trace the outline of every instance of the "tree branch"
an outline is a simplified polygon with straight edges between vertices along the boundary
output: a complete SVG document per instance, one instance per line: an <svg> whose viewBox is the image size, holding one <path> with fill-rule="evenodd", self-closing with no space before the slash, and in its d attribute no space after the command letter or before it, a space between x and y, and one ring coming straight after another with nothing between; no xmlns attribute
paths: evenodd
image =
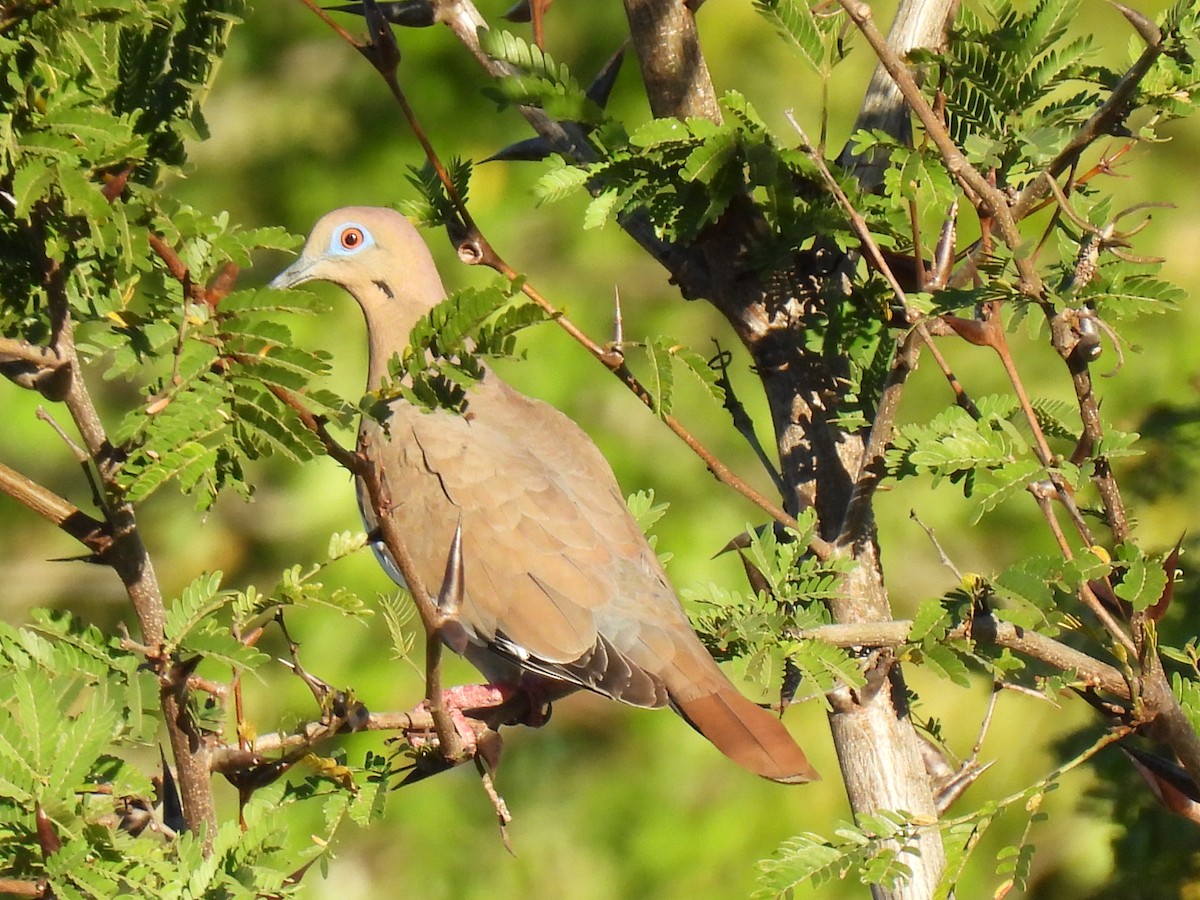
<svg viewBox="0 0 1200 900"><path fill-rule="evenodd" d="M0 336L0 364L10 361L23 361L45 369L58 369L64 364L54 353L47 349L23 340L18 340Z"/></svg>
<svg viewBox="0 0 1200 900"><path fill-rule="evenodd" d="M112 545L112 539L107 524L88 515L60 496L0 462L0 490L79 541L101 561Z"/></svg>
<svg viewBox="0 0 1200 900"><path fill-rule="evenodd" d="M441 621L436 605L419 574L397 526L389 513L393 505L389 496L382 467L373 462L369 446L364 444L356 454L346 450L329 434L323 419L314 415L295 394L277 385L268 385L271 392L282 402L296 412L302 424L318 438L329 455L362 482L376 516L380 534L392 558L403 577L422 623L426 638L426 700L435 724L442 754L449 760L458 761L462 754L463 745L443 704L440 667L441 641L440 637Z"/></svg>
<svg viewBox="0 0 1200 900"><path fill-rule="evenodd" d="M1061 671L1076 671L1089 685L1128 701L1131 696L1127 677L1118 669L1035 631L1022 628L998 619L992 613L976 613L970 623L957 626L947 636L952 639L972 639L1009 649L1045 663ZM907 642L912 623L909 619L896 621L828 625L797 632L796 637L818 639L844 648L855 647L879 648L901 646Z"/></svg>
<svg viewBox="0 0 1200 900"><path fill-rule="evenodd" d="M704 118L719 124L722 117L700 44L693 11L686 2L663 2L659 0L623 0L651 111L655 118Z"/></svg>
<svg viewBox="0 0 1200 900"><path fill-rule="evenodd" d="M1041 278L1030 259L1017 254L1023 241L1004 194L993 185L972 165L950 137L940 119L925 99L916 81L901 58L875 26L870 6L860 0L838 0L871 47L937 148L949 172L995 221L1005 244L1014 251L1014 263L1019 273L1021 291L1030 296L1041 296L1043 289Z"/></svg>
<svg viewBox="0 0 1200 900"><path fill-rule="evenodd" d="M151 560L141 538L132 504L125 502L116 480L122 459L110 442L86 386L75 347L66 282L67 272L42 250L42 271L53 335L50 351L63 362L68 378L62 399L100 476L111 543L103 556L121 580L138 619L143 643L154 651L163 644L166 616L165 605ZM205 848L209 849L218 825L208 772L206 743L185 727L186 715L181 692L173 689L168 672L159 671L163 713L176 765L185 817L190 828L205 830ZM46 246L39 217L33 216L33 226L39 246ZM168 660L149 660L166 666Z"/></svg>

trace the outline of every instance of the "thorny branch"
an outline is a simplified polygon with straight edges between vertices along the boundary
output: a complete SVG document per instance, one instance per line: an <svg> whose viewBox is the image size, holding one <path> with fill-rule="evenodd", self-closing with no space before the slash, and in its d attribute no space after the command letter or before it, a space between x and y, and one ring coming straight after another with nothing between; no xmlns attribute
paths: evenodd
<svg viewBox="0 0 1200 900"><path fill-rule="evenodd" d="M874 26L870 6L857 0L837 0L869 43L939 152L948 170L980 209L981 216L995 223L1005 243L1016 252L1022 243L1016 222L1038 207L1039 202L1052 190L1048 182L1074 163L1084 149L1114 126L1125 113L1140 83L1163 50L1163 37L1153 25L1122 9L1148 45L1099 110L1081 128L1044 173L1032 182L1012 206L994 185L970 165L949 136L936 112L927 104L907 67ZM1192 776L1200 781L1200 740L1172 692L1144 626L1144 614L1135 614L1132 639L1086 584L1080 587L1080 596L1117 642L1141 662L1140 690L1155 732L1168 741ZM1102 433L1097 399L1093 393L1087 359L1073 351L1078 343L1069 322L1041 299L1043 285L1030 257L1013 252L1022 291L1039 302L1050 322L1051 342L1070 369L1087 440L1095 447ZM1115 539L1127 532L1127 522L1115 482L1105 460L1098 460L1096 480ZM1040 457L1050 468L1055 491L1079 532L1087 541L1090 533L1042 445L1038 448ZM1058 529L1050 503L1038 499L1049 526ZM1019 381L1009 359L1006 368L1017 386ZM1068 558L1072 552L1060 535L1060 542ZM1036 422L1026 401L1024 405L1027 417Z"/></svg>
<svg viewBox="0 0 1200 900"><path fill-rule="evenodd" d="M181 694L171 677L172 663L160 656L166 618L165 604L151 560L142 541L132 505L125 501L117 481L121 458L108 437L85 382L76 349L64 268L43 251L41 258L42 283L46 293L52 331L51 345L45 349L44 362L63 373L64 382L53 398L64 403L82 439L87 458L97 473L101 495L97 498L105 517L103 522L86 515L65 500L6 467L0 468L0 489L78 539L92 552L95 559L110 566L121 580L138 620L147 658L159 676L163 713L176 764L186 820L191 829L205 829L205 847L210 847L217 823L207 766L208 744L186 725ZM29 220L35 246L45 247L42 213L35 209ZM10 342L2 350L27 362L37 362L33 355Z"/></svg>
<svg viewBox="0 0 1200 900"><path fill-rule="evenodd" d="M391 507L380 468L372 462L369 447L363 447L356 453L346 450L329 433L324 419L313 414L296 395L279 386L271 385L270 389L277 398L295 412L303 425L317 437L329 456L362 481L378 520L380 534L399 570L404 576L427 637L426 656L426 696L442 750L447 759L456 760L462 753L462 744L451 720L443 705L440 668L441 643L438 634L438 616L435 604L417 571L398 528L387 512Z"/></svg>
<svg viewBox="0 0 1200 900"><path fill-rule="evenodd" d="M367 18L371 33L370 44L358 42L336 25L335 29L374 65L387 84L440 180L461 221L446 225L461 260L472 265L486 265L515 282L520 276L495 250L479 229L456 190L448 173L427 137L398 82L396 68L399 58L394 36L382 18L373 18L368 4ZM590 338L526 280L521 282L521 291L546 312L548 316L608 369L647 407L653 409L653 397L628 368L622 355L602 346ZM723 463L672 415L661 415L661 419L705 464L714 477L741 494L777 521L792 528L799 527L796 519L755 489ZM438 21L458 22L456 17L478 15L468 2L438 4ZM809 549L819 558L828 560L833 548L819 537L814 537ZM506 74L510 68L503 64L495 74ZM310 0L301 1L316 11ZM328 21L327 15L320 11L322 18Z"/></svg>

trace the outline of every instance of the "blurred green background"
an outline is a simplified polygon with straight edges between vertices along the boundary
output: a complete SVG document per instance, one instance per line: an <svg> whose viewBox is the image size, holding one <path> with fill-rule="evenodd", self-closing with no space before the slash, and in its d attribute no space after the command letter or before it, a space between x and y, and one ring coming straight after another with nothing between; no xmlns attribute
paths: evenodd
<svg viewBox="0 0 1200 900"><path fill-rule="evenodd" d="M759 781L729 764L674 716L626 709L590 696L559 703L542 731L510 731L498 784L513 813L514 859L502 848L489 806L469 766L393 794L383 824L344 832L325 881L311 876L311 896L351 900L411 893L429 898L650 898L747 896L755 887L756 861L801 830L828 834L848 812L819 699L790 710L786 719L825 776L823 783L790 789ZM212 139L191 148L191 175L170 187L183 200L250 226L281 224L301 234L327 209L352 204L388 205L413 196L404 174L423 157L376 72L298 2L259 2L237 29L205 109ZM581 199L540 208L530 192L539 164L480 165L471 184L471 211L500 253L595 338L608 338L614 290L621 293L627 340L664 333L707 354L713 337L735 350L735 340L713 309L680 300L658 267L615 227L583 232ZM677 587L742 583L737 560L712 554L760 515L747 502L717 485L697 459L562 332L547 324L522 338L530 360L501 367L513 384L568 411L602 447L627 492L651 488L672 507L657 529ZM323 459L302 468L275 461L260 465L252 503L225 497L206 518L193 513L191 501L163 490L140 515L163 587L172 596L199 573L220 569L231 586L271 588L285 564L322 560L330 533L360 528L352 486L337 465ZM1163 433L1146 457L1120 467L1146 548L1164 550L1194 523L1200 351L1192 338L1200 318L1191 302L1126 329L1126 363L1118 377L1098 380L1106 413L1122 428ZM1045 803L1052 820L1034 829L1036 897L1171 897L1140 857L1118 857L1114 819L1137 819L1136 836L1177 867L1190 867L1198 849L1195 827L1110 793L1088 768L1070 775ZM897 616L956 585L909 510L932 528L959 569L988 573L1053 546L1032 504L1018 499L972 528L958 488L909 483L880 497L878 513L883 559ZM479 160L530 133L516 113L499 114L480 91L488 81L447 30L401 31L401 82L440 154ZM717 91L738 89L786 142L788 109L819 134L821 86L744 0L707 3L698 19ZM48 560L79 553L76 544L0 496L0 615L19 623L33 606L66 607L107 625L129 617L117 580L103 569ZM1129 153L1117 208L1145 200L1172 202L1136 240L1135 252L1168 257L1164 274L1190 291L1198 282L1196 124L1171 126L1172 141ZM422 696L416 667L392 660L383 622L357 623L314 610L289 617L307 668L335 686L352 686L373 710L408 708ZM1005 692L981 753L996 764L965 797L963 807L1016 790L1052 769L1060 741L1071 745L1093 717L1079 702L1049 703ZM35 413L35 398L1 387L0 457L86 507L88 491L67 449ZM585 81L619 45L627 30L620 2L561 0L547 17L547 49ZM353 301L322 285L334 308L320 319L290 323L304 343L335 354L334 388L356 397L365 376L363 327ZM967 755L975 741L990 685L966 691L908 667L920 717L940 719L955 751ZM683 380L678 414L719 456L766 491L769 486L741 437ZM307 688L280 670L268 681L246 683L248 714L263 733L314 713ZM856 46L831 83L827 135L832 156L845 140L873 64L865 46ZM1017 340L1020 364L1036 396L1070 399L1070 384L1054 355L1024 329ZM1025 821L1010 816L987 833L958 893L965 898L992 894L996 849L1017 841ZM1006 390L1001 371L988 352L946 340L941 347L974 396ZM1125 58L1131 31L1111 5L1087 0L1078 22L1114 61ZM918 421L951 401L940 375L926 364L910 382L903 418ZM335 564L327 579L368 597L391 588L369 553ZM649 116L632 58L617 81L610 108L630 124ZM459 265L442 233L427 234L449 287L480 283L488 275ZM732 374L741 399L770 432L754 377L739 353ZM1167 642L1181 644L1197 628L1186 612L1188 588L1165 626ZM243 274L243 285L264 283L288 261L274 255ZM834 882L801 896L864 896L865 888ZM116 383L102 389L111 410L136 399ZM382 739L360 735L345 742L352 761ZM1100 764L1123 783L1132 776L1113 751ZM479 0L482 13L494 24L509 0ZM448 680L470 681L474 670L457 663ZM876 3L880 23L889 22L893 3ZM297 834L321 833L315 821L297 823Z"/></svg>

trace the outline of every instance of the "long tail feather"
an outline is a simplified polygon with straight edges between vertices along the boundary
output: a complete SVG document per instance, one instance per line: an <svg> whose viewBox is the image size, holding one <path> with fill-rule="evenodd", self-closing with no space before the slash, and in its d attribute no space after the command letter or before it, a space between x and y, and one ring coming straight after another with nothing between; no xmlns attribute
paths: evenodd
<svg viewBox="0 0 1200 900"><path fill-rule="evenodd" d="M673 704L683 717L728 758L755 774L781 783L803 783L821 779L779 719L767 710L751 702L730 685L715 692Z"/></svg>

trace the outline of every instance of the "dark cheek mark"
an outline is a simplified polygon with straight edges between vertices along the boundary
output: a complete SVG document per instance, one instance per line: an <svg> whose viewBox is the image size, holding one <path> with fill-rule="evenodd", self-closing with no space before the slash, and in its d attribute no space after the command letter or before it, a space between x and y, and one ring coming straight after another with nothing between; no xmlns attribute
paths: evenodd
<svg viewBox="0 0 1200 900"><path fill-rule="evenodd" d="M376 280L372 283L386 295L388 299L395 299L394 293L388 284L388 283L382 280Z"/></svg>

